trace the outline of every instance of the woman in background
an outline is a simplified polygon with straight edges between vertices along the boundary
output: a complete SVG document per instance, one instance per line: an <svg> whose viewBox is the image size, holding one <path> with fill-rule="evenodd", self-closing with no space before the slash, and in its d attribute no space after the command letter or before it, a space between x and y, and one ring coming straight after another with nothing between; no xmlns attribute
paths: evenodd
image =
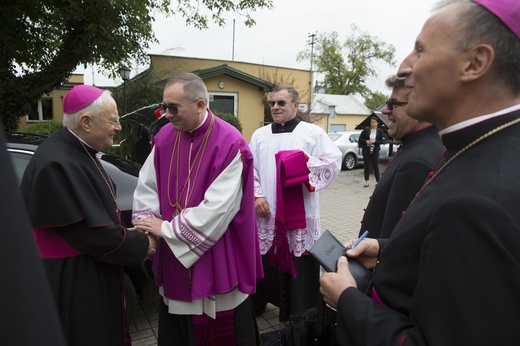
<svg viewBox="0 0 520 346"><path fill-rule="evenodd" d="M378 182L380 177L379 164L379 156L380 146L383 142L383 131L377 126L378 122L377 117L372 117L370 123L371 127L366 127L359 136L358 144L362 149L362 153L364 161L364 176L365 180L364 187L369 187L370 164L372 166L376 182Z"/></svg>

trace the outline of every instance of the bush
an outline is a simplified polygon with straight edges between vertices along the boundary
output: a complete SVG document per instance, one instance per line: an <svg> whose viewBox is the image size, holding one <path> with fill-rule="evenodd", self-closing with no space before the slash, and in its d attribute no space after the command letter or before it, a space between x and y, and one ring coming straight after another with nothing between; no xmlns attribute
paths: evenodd
<svg viewBox="0 0 520 346"><path fill-rule="evenodd" d="M60 122L52 121L48 121L44 122L40 122L36 123L28 124L25 129L22 130L22 132L29 133L47 135L49 135L62 128L62 124Z"/></svg>
<svg viewBox="0 0 520 346"><path fill-rule="evenodd" d="M242 133L242 127L241 123L239 119L233 115L229 113L225 113L219 114L215 113L218 117L227 122L239 130L240 133Z"/></svg>

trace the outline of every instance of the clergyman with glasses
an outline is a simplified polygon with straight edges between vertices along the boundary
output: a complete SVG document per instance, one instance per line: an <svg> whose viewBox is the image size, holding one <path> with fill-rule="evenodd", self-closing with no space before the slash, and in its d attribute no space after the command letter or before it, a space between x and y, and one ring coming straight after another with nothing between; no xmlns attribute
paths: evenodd
<svg viewBox="0 0 520 346"><path fill-rule="evenodd" d="M257 292L253 297L257 313L261 313L269 302L279 307L279 320L283 322L288 320L290 314L306 310L317 305L320 267L317 261L307 252L320 236L319 191L325 188L335 180L341 168L341 153L324 130L316 125L298 120L299 92L292 85L278 85L272 92L269 103L274 122L258 129L253 133L250 145L254 159L255 202L261 253L265 277L257 282Z"/></svg>
<svg viewBox="0 0 520 346"><path fill-rule="evenodd" d="M254 190L253 158L247 142L236 128L214 115L208 107L209 95L204 83L196 74L184 73L167 79L165 85L161 110L170 123L163 126L153 140L152 149L140 172L139 180L134 196L134 223L141 231L158 237L157 251L153 259L153 272L162 298L159 310L158 345L254 345L259 343L258 327L249 295L255 291L256 279L263 276L260 256L254 206Z"/></svg>
<svg viewBox="0 0 520 346"><path fill-rule="evenodd" d="M96 153L113 145L113 136L121 130L116 104L109 91L86 85L79 85L72 88L64 98L64 109L63 128L53 134L40 145L26 168L21 184L21 188L35 236L36 242L45 267L61 320L67 344L72 345L131 345L130 335L125 315L123 276L123 266L137 266L149 255L155 251L156 238L128 229L121 222L116 197L116 186L97 158Z"/></svg>
<svg viewBox="0 0 520 346"><path fill-rule="evenodd" d="M356 258L375 270L371 298L358 291L345 257L339 259L337 273L324 273L321 277L321 291L327 304L337 308L337 327L338 345L520 345L520 230L520 215L518 205L520 198L519 162L517 149L520 144L520 2L516 0L445 0L436 4L431 15L424 24L413 45L412 52L402 61L397 75L404 78L407 97L406 114L416 119L430 122L437 127L446 151L445 159L420 189L383 247L374 239L365 239L356 247L347 251L348 257Z"/></svg>
<svg viewBox="0 0 520 346"><path fill-rule="evenodd" d="M391 160L375 189L363 217L359 234L369 231L368 238L389 238L392 231L411 201L414 197L436 165L442 159L443 147L437 130L432 124L412 118L406 114L406 89L404 85L404 79L396 76L389 76L385 82L386 86L392 89L390 97L382 108L381 112L388 116L389 122L388 134L392 138L401 142L396 154Z"/></svg>

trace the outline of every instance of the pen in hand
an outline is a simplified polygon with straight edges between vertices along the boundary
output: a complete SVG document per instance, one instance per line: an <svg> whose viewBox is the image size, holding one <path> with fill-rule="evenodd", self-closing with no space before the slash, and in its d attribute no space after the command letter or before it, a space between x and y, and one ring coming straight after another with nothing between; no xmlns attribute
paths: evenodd
<svg viewBox="0 0 520 346"><path fill-rule="evenodd" d="M368 234L369 232L367 229L355 242L351 248L352 248L356 247Z"/></svg>

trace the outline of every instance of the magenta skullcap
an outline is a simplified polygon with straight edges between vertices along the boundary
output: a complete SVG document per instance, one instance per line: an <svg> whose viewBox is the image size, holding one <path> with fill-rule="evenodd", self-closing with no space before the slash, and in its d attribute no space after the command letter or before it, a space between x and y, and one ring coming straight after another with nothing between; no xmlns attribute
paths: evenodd
<svg viewBox="0 0 520 346"><path fill-rule="evenodd" d="M499 18L516 36L520 40L520 0L471 0L474 2L482 6Z"/></svg>
<svg viewBox="0 0 520 346"><path fill-rule="evenodd" d="M94 102L105 91L96 87L88 85L77 85L70 90L65 97L64 102L64 113L69 114L77 112L85 108Z"/></svg>

